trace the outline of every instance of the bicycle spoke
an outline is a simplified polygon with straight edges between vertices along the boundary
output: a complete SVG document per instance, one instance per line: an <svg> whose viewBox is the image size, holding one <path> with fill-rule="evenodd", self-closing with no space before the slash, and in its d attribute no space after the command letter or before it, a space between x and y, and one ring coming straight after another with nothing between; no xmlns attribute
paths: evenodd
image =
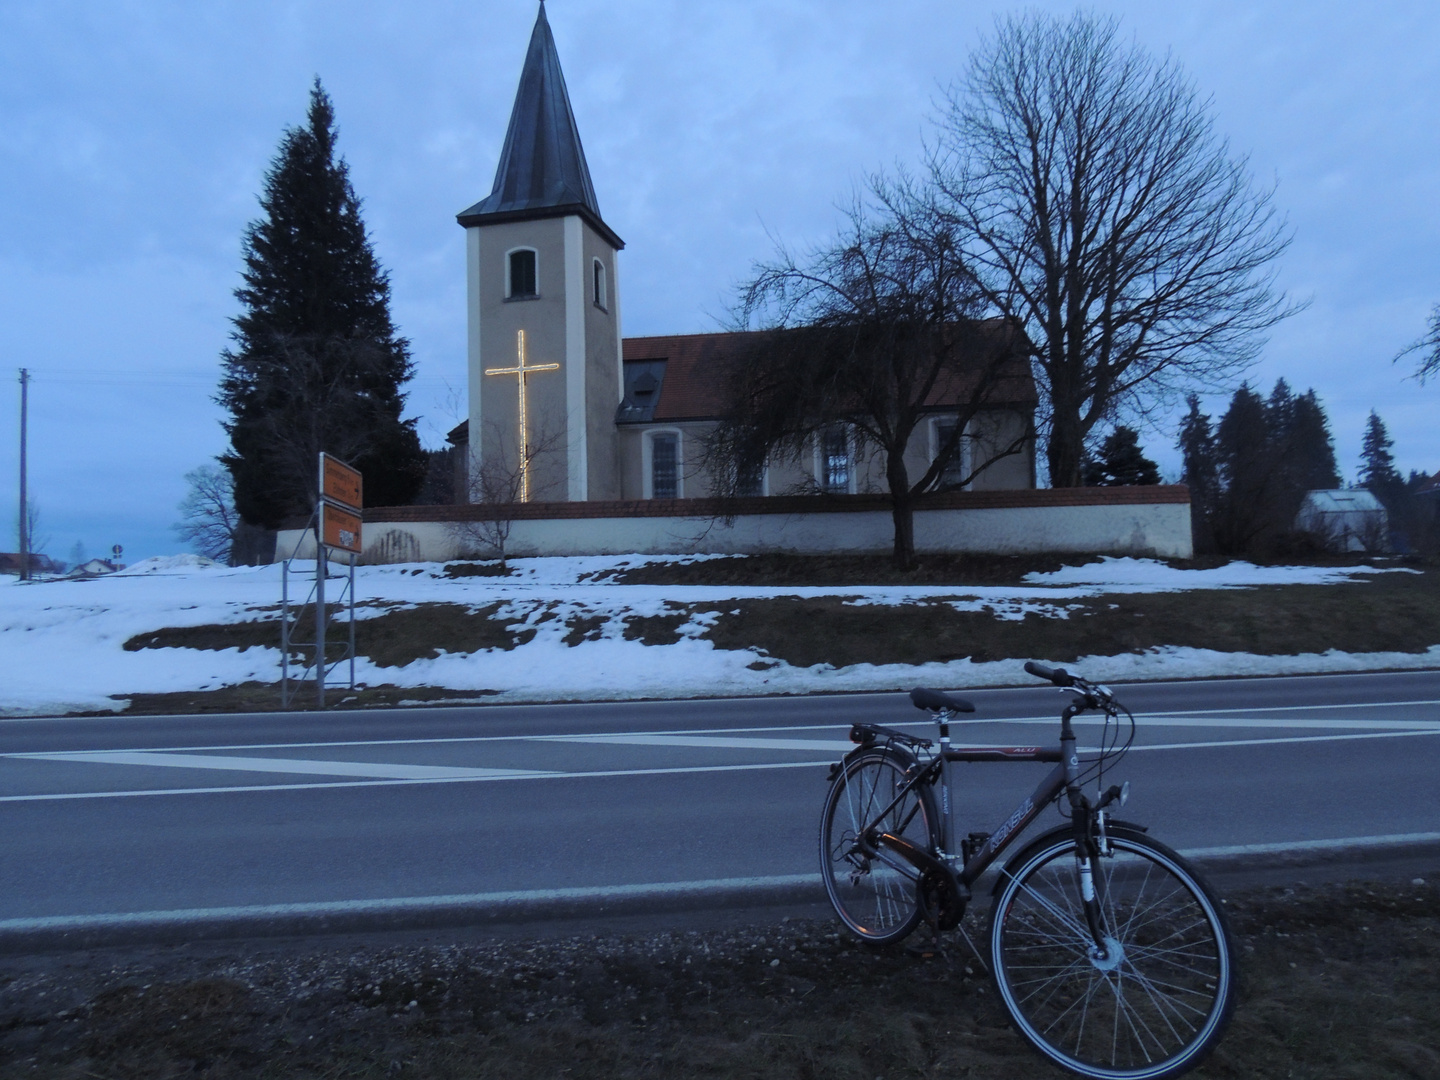
<svg viewBox="0 0 1440 1080"><path fill-rule="evenodd" d="M1003 884L992 939L992 957L1005 1002L1025 1036L1058 1062L1085 1074L1154 1075L1196 1055L1196 1048L1212 1041L1232 990L1217 922L1191 882L1169 862L1151 854L1142 842L1120 839L1112 856L1098 861L1097 895L1107 948L1097 951L1080 903L1073 845L1063 839L1037 855Z"/></svg>

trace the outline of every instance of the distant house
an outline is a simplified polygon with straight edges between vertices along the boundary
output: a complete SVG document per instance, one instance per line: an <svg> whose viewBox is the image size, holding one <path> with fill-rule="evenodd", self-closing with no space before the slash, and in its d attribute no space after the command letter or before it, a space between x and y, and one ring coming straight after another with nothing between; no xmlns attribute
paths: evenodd
<svg viewBox="0 0 1440 1080"><path fill-rule="evenodd" d="M1297 516L1295 528L1322 538L1329 549L1343 552L1371 552L1388 550L1388 516L1384 507L1372 492L1365 489L1341 489L1308 491Z"/></svg>
<svg viewBox="0 0 1440 1080"><path fill-rule="evenodd" d="M63 565L45 555L36 553L29 553L29 573L34 574L55 574L62 571ZM0 573L20 575L22 562L20 553L0 553Z"/></svg>
<svg viewBox="0 0 1440 1080"><path fill-rule="evenodd" d="M124 569L124 565L107 560L96 558L73 567L67 576L81 578L98 577Z"/></svg>

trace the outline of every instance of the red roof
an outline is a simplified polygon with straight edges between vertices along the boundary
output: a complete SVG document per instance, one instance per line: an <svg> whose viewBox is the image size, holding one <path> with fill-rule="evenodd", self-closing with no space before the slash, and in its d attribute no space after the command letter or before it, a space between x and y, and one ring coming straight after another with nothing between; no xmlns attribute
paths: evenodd
<svg viewBox="0 0 1440 1080"><path fill-rule="evenodd" d="M765 334L759 331L624 338L622 355L625 361L667 360L653 421L716 418L723 412L725 362ZM1038 398L1027 360L1017 354L991 397L990 404L1032 407ZM939 408L967 399L975 382L961 371L939 381L926 404ZM991 320L982 325L996 349L1007 347L1000 320Z"/></svg>

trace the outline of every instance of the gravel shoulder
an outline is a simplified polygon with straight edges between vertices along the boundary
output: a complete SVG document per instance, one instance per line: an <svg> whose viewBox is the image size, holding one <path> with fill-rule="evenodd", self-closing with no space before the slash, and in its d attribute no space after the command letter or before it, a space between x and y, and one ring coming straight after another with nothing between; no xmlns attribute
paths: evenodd
<svg viewBox="0 0 1440 1080"><path fill-rule="evenodd" d="M985 975L956 941L947 960L927 953L918 934L909 947L874 950L849 941L830 918L794 918L708 928L614 929L596 934L429 934L427 940L353 937L108 950L0 958L0 1073L8 1077L200 1077L209 1078L654 1076L846 1078L955 1076L1013 1078L1055 1075L1012 1033ZM1242 1004L1224 1041L1197 1077L1435 1077L1440 1070L1440 885L1429 879L1231 890L1225 901L1242 959Z"/></svg>

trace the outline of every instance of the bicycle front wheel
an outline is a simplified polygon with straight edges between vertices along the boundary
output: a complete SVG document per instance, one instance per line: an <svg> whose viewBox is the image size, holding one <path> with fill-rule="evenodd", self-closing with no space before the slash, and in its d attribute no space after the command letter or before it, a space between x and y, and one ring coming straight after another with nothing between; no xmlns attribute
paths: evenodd
<svg viewBox="0 0 1440 1080"><path fill-rule="evenodd" d="M1062 1067L1083 1076L1119 1080L1158 1080L1179 1075L1197 1065L1219 1039L1234 1005L1235 977L1232 948L1220 908L1209 888L1179 854L1139 833L1117 827L1111 833L1112 856L1095 859L1095 884L1106 948L1097 950L1082 906L1074 840L1065 832L1042 837L1005 869L992 914L990 946L997 987L1018 1031L1043 1054Z"/></svg>
<svg viewBox="0 0 1440 1080"><path fill-rule="evenodd" d="M918 784L900 797L909 770L917 766L913 757L880 747L850 758L832 784L823 811L820 832L821 875L830 899L843 924L859 938L878 945L899 941L914 930L921 917L915 872L897 859L869 853L859 841L867 827L905 839L925 850L933 849L937 821L929 788Z"/></svg>

